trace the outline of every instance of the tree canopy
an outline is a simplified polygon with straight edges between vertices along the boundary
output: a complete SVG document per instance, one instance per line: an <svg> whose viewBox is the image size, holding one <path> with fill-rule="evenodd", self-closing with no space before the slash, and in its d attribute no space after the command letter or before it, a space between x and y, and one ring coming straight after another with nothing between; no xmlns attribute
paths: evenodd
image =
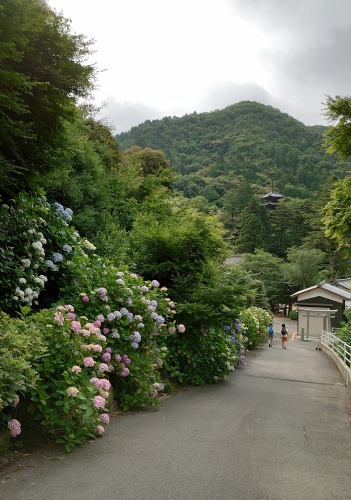
<svg viewBox="0 0 351 500"><path fill-rule="evenodd" d="M0 146L0 179L2 191L11 191L19 181L22 185L30 183L33 171L47 172L51 167L55 149L62 145L62 134L65 121L73 118L78 98L86 97L94 85L94 66L84 63L90 52L91 43L85 36L71 34L69 21L53 12L43 0L2 0L0 8L0 127L1 131Z"/></svg>

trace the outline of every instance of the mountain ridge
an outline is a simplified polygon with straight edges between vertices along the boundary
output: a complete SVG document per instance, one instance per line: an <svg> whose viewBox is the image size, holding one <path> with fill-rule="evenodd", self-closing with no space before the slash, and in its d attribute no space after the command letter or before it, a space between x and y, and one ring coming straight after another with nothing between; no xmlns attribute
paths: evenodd
<svg viewBox="0 0 351 500"><path fill-rule="evenodd" d="M234 179L243 179L253 185L269 186L273 175L276 187L286 193L291 187L299 196L308 197L310 192L315 192L331 175L342 179L351 167L351 162L339 163L337 157L328 155L323 146L323 134L329 128L322 125L306 125L276 108L253 101L242 101L222 109L209 112L187 114L182 117L166 117L152 121L148 120L126 132L116 135L121 150L135 146L163 151L179 176L205 179L223 177Z"/></svg>

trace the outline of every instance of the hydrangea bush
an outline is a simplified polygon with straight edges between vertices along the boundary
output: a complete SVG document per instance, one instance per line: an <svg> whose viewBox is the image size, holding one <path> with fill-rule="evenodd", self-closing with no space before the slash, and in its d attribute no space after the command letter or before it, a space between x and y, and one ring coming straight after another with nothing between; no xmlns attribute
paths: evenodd
<svg viewBox="0 0 351 500"><path fill-rule="evenodd" d="M21 306L36 307L49 306L59 298L59 287L61 282L73 278L69 274L69 262L76 255L88 248L95 249L92 245L79 235L69 224L72 218L72 211L57 203L49 204L43 194L33 197L25 193L20 193L10 206L5 204L0 206L0 267L2 271L0 278L0 310L11 313L19 311Z"/></svg>
<svg viewBox="0 0 351 500"><path fill-rule="evenodd" d="M42 333L48 354L34 362L33 366L39 374L40 380L36 387L30 390L30 397L31 403L28 410L45 428L47 432L55 437L56 442L64 445L67 452L77 445L83 444L88 440L104 433L104 423L108 423L109 393L111 385L106 375L110 369L119 369L119 364L112 356L109 365L103 362L103 356L106 351L106 343L100 329L84 317L76 317L73 305L60 305L55 309L43 310L33 316L32 320Z"/></svg>
<svg viewBox="0 0 351 500"><path fill-rule="evenodd" d="M165 361L165 367L168 376L179 384L192 385L200 385L218 382L226 378L228 374L234 370L234 367L244 363L245 345L245 338L238 323L221 329L212 328L207 331L179 331L177 336L172 336L164 339L167 345L169 351Z"/></svg>
<svg viewBox="0 0 351 500"><path fill-rule="evenodd" d="M167 350L165 341L158 341L160 335L164 339L176 332L175 317L176 313L175 305L167 295L167 289L161 286L157 280L145 281L134 273L130 273L127 269L119 270L100 257L81 255L70 263L72 273L74 268L75 280L62 289L64 296L75 305L76 312L80 315L93 318L104 336L108 348L122 352L130 358L131 364L122 363L122 377L115 371L109 374L118 406L125 410L138 408L157 404L155 384L160 381L160 369L163 365ZM182 330L182 325L178 325L178 329ZM106 353L105 358L110 358Z"/></svg>
<svg viewBox="0 0 351 500"><path fill-rule="evenodd" d="M175 306L157 280L146 282L140 277L126 269L118 270L106 260L85 252L94 250L94 246L82 238L69 224L73 213L59 204L50 205L42 195L35 199L21 194L15 205L0 207L4 216L2 223L7 242L1 259L10 271L3 280L2 307L12 312L20 309L22 304L35 310L59 298L57 309L42 310L26 318L26 322L40 332L47 355L32 360L31 367L40 376L30 393L31 404L29 410L67 451L91 438L104 432L103 424L108 420L107 410L114 399L123 410L156 404L161 371L168 349L155 340L162 334L175 331ZM20 423L15 412L7 421L15 420L8 429L12 436L18 435ZM7 400L11 400L13 394L8 390ZM16 222L16 210L20 214Z"/></svg>
<svg viewBox="0 0 351 500"><path fill-rule="evenodd" d="M227 278L231 292L223 291L223 279L219 280L218 289L222 294L207 313L210 298L193 302L196 314L185 315L186 304L182 304L184 318L196 318L190 328L177 322L176 304L167 296L167 291L156 279L147 281L125 268L116 268L107 260L92 253L96 248L79 235L70 224L73 212L59 204L49 204L43 194L35 198L21 193L12 206L0 206L0 234L1 242L0 265L4 271L0 277L0 308L12 314L20 311L32 314L18 320L2 316L9 342L0 343L0 361L5 365L0 374L1 420L13 438L21 434L21 416L28 412L68 451L90 439L104 434L110 411L116 403L122 410L135 409L156 404L161 381L170 378L181 384L203 384L221 381L238 365L245 365L245 346L256 347L265 334L270 318L269 313L254 307L243 311L239 321L231 322L239 303L238 290L249 284L236 280L234 289L229 274ZM13 364L5 358L13 349L17 357ZM213 296L213 288L206 287L206 295Z"/></svg>
<svg viewBox="0 0 351 500"><path fill-rule="evenodd" d="M240 320L245 326L245 334L248 340L247 343L247 349L256 349L260 343L265 342L267 338L267 331L269 323L272 321L272 317L271 313L263 309L258 307L253 306L248 308L241 312L240 316Z"/></svg>

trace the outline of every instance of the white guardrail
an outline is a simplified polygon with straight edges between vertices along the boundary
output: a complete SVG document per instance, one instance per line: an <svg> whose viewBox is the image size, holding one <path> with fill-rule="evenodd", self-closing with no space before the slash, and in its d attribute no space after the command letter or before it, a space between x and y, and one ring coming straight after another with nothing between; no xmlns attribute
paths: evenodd
<svg viewBox="0 0 351 500"><path fill-rule="evenodd" d="M322 331L321 338L321 346L322 350L332 358L337 366L340 372L344 379L345 383L347 387L351 387L351 345L348 344L339 339L335 334L330 332Z"/></svg>

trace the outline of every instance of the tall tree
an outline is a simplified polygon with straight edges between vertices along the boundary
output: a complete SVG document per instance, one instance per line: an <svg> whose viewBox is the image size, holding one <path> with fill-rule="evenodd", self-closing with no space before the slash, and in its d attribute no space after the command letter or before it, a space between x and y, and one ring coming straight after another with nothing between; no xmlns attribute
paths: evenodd
<svg viewBox="0 0 351 500"><path fill-rule="evenodd" d="M249 203L239 218L238 227L238 237L236 243L237 250L240 252L253 253L256 248L267 250L269 245L270 229L270 224L267 210L261 201L256 197L252 197Z"/></svg>
<svg viewBox="0 0 351 500"><path fill-rule="evenodd" d="M337 123L328 129L325 134L325 145L329 154L337 153L342 161L347 159L351 154L351 97L347 96L345 97L337 96L335 97L327 96L325 115L331 124Z"/></svg>
<svg viewBox="0 0 351 500"><path fill-rule="evenodd" d="M254 192L248 181L242 180L239 185L231 188L226 191L223 197L223 208L224 212L227 217L227 224L233 227L238 216L246 207L254 194Z"/></svg>
<svg viewBox="0 0 351 500"><path fill-rule="evenodd" d="M291 248L288 252L287 263L282 264L281 269L287 284L296 290L296 291L314 285L326 277L325 268L325 261L326 257L324 253L318 249Z"/></svg>
<svg viewBox="0 0 351 500"><path fill-rule="evenodd" d="M61 143L64 121L72 119L78 98L86 97L94 85L94 67L85 63L87 57L90 53L91 42L82 35L74 35L70 33L69 21L53 12L43 0L2 0L0 8L0 178L1 192L16 191L16 186L19 182L22 188L31 181L32 171L39 170L43 172L50 170L52 163L51 153L57 144Z"/></svg>
<svg viewBox="0 0 351 500"><path fill-rule="evenodd" d="M286 284L284 281L281 271L282 259L276 257L269 253L257 248L253 254L244 254L238 265L251 273L252 277L263 282L267 297L272 309L275 303L282 303L286 301Z"/></svg>
<svg viewBox="0 0 351 500"><path fill-rule="evenodd" d="M326 205L324 211L324 221L326 229L326 235L331 238L337 243L339 248L345 246L350 255L351 239L351 177L349 176L344 179L336 183L331 193L330 200ZM333 98L328 95L326 104L327 108L325 114L331 123L338 122L329 128L325 135L325 145L329 154L337 153L341 161L347 159L351 154L351 96L343 97L337 96Z"/></svg>

